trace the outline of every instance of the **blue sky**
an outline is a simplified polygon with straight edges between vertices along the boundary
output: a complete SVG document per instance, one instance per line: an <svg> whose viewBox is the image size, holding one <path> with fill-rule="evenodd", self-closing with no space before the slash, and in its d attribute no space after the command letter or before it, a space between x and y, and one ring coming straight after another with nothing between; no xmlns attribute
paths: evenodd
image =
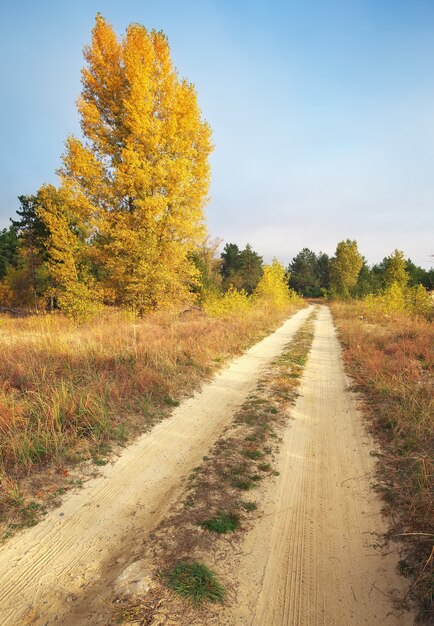
<svg viewBox="0 0 434 626"><path fill-rule="evenodd" d="M66 135L80 132L75 102L79 93L83 46L88 43L96 12L101 11L120 35L132 20L167 33L178 72L196 84L202 112L214 130L211 201L206 210L210 235L244 246L248 242L268 260L274 255L286 264L303 246L332 253L339 239L355 238L369 262L376 262L398 247L424 268L433 264L434 198L434 2L430 0L383 0L215 1L78 0L74 3L49 0L4 2L0 6L1 39L0 62L2 89L0 120L0 227L6 226L18 205L16 195L34 193L43 182L55 182Z"/></svg>

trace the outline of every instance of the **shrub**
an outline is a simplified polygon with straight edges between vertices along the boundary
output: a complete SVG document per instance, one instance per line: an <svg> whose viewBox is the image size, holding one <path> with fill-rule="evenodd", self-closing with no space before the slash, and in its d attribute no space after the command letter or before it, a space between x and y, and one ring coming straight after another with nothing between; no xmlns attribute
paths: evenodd
<svg viewBox="0 0 434 626"><path fill-rule="evenodd" d="M294 301L301 300L294 290L288 289L288 277L285 268L274 258L272 264L264 267L264 273L255 290L253 296L256 301L266 305L278 308L284 308L289 302Z"/></svg>
<svg viewBox="0 0 434 626"><path fill-rule="evenodd" d="M248 311L251 307L251 300L244 290L237 290L231 285L227 291L223 294L212 292L207 293L202 304L205 313L213 317L222 317L234 315Z"/></svg>
<svg viewBox="0 0 434 626"><path fill-rule="evenodd" d="M433 309L433 302L429 294L421 283L408 289L407 305L411 312L416 315L428 318L431 314Z"/></svg>
<svg viewBox="0 0 434 626"><path fill-rule="evenodd" d="M401 285L397 282L394 282L379 294L369 294L364 300L364 304L366 312L375 316L392 316L396 315L411 316L418 316L428 318L432 312L433 306L430 296L422 285L417 285L413 287L406 287Z"/></svg>
<svg viewBox="0 0 434 626"><path fill-rule="evenodd" d="M239 516L234 514L227 513L221 512L218 516L202 521L200 524L201 527L213 532L220 534L225 534L230 532L234 532L240 525Z"/></svg>

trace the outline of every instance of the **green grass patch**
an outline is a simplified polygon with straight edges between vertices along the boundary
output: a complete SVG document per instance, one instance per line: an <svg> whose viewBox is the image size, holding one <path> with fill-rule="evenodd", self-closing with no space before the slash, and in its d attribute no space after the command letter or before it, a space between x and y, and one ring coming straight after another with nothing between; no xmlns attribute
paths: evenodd
<svg viewBox="0 0 434 626"><path fill-rule="evenodd" d="M253 487L253 483L251 481L239 479L236 479L231 482L232 486L238 489L245 491L249 490Z"/></svg>
<svg viewBox="0 0 434 626"><path fill-rule="evenodd" d="M255 502L249 501L241 501L240 503L240 507L245 510L248 511L252 511L257 509L257 505Z"/></svg>
<svg viewBox="0 0 434 626"><path fill-rule="evenodd" d="M263 457L263 453L259 450L246 450L242 453L248 458L254 460L259 459Z"/></svg>
<svg viewBox="0 0 434 626"><path fill-rule="evenodd" d="M93 457L92 460L93 463L98 466L103 466L107 464L109 462L105 459L94 457Z"/></svg>
<svg viewBox="0 0 434 626"><path fill-rule="evenodd" d="M260 463L258 466L258 468L259 470L264 472L271 471L271 464L269 463Z"/></svg>
<svg viewBox="0 0 434 626"><path fill-rule="evenodd" d="M239 516L235 514L226 513L222 512L218 516L202 521L199 525L203 528L215 533L224 534L232 532L239 528L240 524Z"/></svg>
<svg viewBox="0 0 434 626"><path fill-rule="evenodd" d="M180 404L181 403L177 400L168 395L166 395L163 397L163 401L167 406L174 407L178 407Z"/></svg>
<svg viewBox="0 0 434 626"><path fill-rule="evenodd" d="M218 580L214 572L204 564L196 561L190 562L180 562L167 574L167 582L169 587L182 597L191 599L193 604L197 605L203 602L223 602L225 594L225 590L222 584Z"/></svg>

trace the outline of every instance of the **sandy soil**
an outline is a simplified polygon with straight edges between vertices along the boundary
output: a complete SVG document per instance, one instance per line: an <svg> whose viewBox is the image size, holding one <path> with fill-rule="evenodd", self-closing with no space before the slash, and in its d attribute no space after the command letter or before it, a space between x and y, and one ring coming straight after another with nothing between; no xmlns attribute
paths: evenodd
<svg viewBox="0 0 434 626"><path fill-rule="evenodd" d="M198 463L231 418L234 411L246 398L256 384L261 372L280 351L310 314L312 306L296 313L277 331L259 343L223 370L199 393L176 409L171 417L157 425L150 433L144 435L113 464L104 468L101 476L88 482L80 492L66 496L61 508L53 511L38 525L16 536L0 551L0 623L4 626L59 623L63 625L98 624L98 604L101 600L98 590L107 589L115 578L133 561L142 543L182 493L182 477ZM95 610L92 616L80 614L80 599L89 587L93 589Z"/></svg>
<svg viewBox="0 0 434 626"><path fill-rule="evenodd" d="M263 513L245 539L237 552L242 554L233 565L233 574L239 583L236 595L229 608L219 615L219 624L247 626L308 626L381 625L400 626L414 623L414 616L395 607L394 601L402 599L405 593L405 581L396 571L398 556L393 547L383 548L379 546L380 536L386 529L381 514L381 503L371 486L374 471L373 444L366 432L342 365L339 346L329 309L321 306L317 320L315 336L296 405L291 412L294 418L285 432L279 462L280 478L263 496Z"/></svg>

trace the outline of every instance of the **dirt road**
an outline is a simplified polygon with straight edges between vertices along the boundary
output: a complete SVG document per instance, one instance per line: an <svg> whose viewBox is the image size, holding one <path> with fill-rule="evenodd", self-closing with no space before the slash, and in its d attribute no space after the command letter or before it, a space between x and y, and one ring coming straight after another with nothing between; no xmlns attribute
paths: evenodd
<svg viewBox="0 0 434 626"><path fill-rule="evenodd" d="M217 375L212 383L205 385L202 391L176 409L170 419L163 421L124 452L114 464L103 469L102 476L87 483L84 489L65 498L62 507L53 511L38 525L14 537L0 552L0 623L4 626L59 623L63 625L94 624L99 620L96 613L89 622L87 618L61 618L67 606L71 610L71 601L80 605L80 597L91 584L95 592L95 609L98 613L98 585L104 590L134 558L138 547L182 492L182 477L196 465L221 432L235 410L255 386L262 369L278 354L309 315L311 306L298 312L277 331L259 343Z"/></svg>
<svg viewBox="0 0 434 626"><path fill-rule="evenodd" d="M262 515L248 534L239 551L242 555L233 568L233 574L239 582L237 596L232 608L219 617L219 624L250 626L288 626L405 625L414 623L414 617L395 608L393 601L402 598L405 592L404 579L397 574L396 566L398 557L390 546L383 551L379 546L381 532L386 530L381 515L381 502L371 487L374 467L373 444L366 432L342 365L340 350L329 309L322 306L317 319L314 340L296 406L291 412L294 419L285 433L280 456L280 476L274 487L263 494Z"/></svg>
<svg viewBox="0 0 434 626"><path fill-rule="evenodd" d="M364 625L406 626L415 623L412 614L401 611L395 602L405 595L405 581L396 573L397 554L393 547L380 548L381 535L386 529L381 514L381 503L372 488L374 467L373 444L367 433L343 369L338 342L328 307L320 307L312 346L295 407L291 408L292 419L285 431L278 462L279 478L258 490L261 512L235 551L230 542L214 564L218 572L225 570L225 580L235 581L226 606L213 617L198 618L196 623L223 626L328 626ZM106 624L106 616L98 608L117 576L138 557L151 532L183 494L182 476L189 473L219 436L239 406L254 388L262 371L278 355L311 312L311 307L298 312L278 330L223 370L203 391L181 405L172 416L144 435L98 478L89 482L83 490L66 498L61 508L50 513L42 523L12 539L0 552L0 623L6 626L60 624L67 626Z"/></svg>

